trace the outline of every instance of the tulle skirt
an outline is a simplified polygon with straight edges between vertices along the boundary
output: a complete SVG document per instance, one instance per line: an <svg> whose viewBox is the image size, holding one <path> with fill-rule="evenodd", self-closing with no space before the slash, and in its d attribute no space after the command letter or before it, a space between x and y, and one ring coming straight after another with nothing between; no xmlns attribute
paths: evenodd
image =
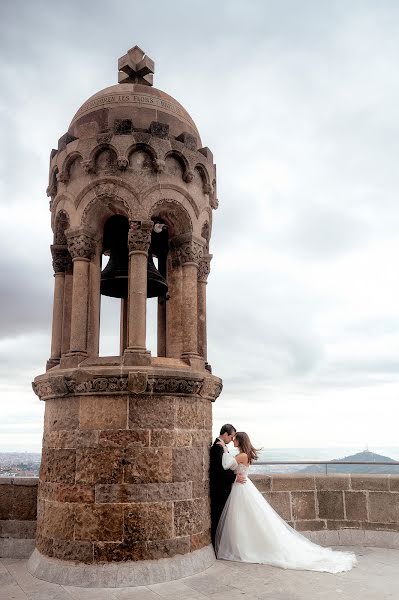
<svg viewBox="0 0 399 600"><path fill-rule="evenodd" d="M274 510L248 478L245 484L234 483L219 522L216 534L216 554L218 559L252 563L262 563L286 569L292 569L329 572L334 573L350 570L357 562L355 555L351 552L337 551L317 545L289 526Z"/></svg>

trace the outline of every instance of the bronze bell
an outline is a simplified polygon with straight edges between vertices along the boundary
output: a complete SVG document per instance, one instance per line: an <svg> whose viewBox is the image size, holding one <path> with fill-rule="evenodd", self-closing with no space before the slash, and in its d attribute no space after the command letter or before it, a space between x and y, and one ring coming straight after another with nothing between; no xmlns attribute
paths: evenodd
<svg viewBox="0 0 399 600"><path fill-rule="evenodd" d="M153 257L150 252L148 256L147 271L147 297L150 298L155 297L159 297L165 295L168 290L168 288L166 280L156 268L154 264Z"/></svg>
<svg viewBox="0 0 399 600"><path fill-rule="evenodd" d="M126 299L128 296L128 278L129 256L127 240L129 225L127 219L118 215L113 215L106 223L104 229L103 248L103 252L110 255L108 263L101 273L101 278L100 291L102 295L118 298L122 298ZM166 255L160 249L156 250L157 244L156 240L162 236L156 236L154 240L155 247L151 245L148 256L147 271L147 297L157 297L165 295L168 289L165 277L157 270L154 264L152 252L155 248L157 256L161 251L163 270L165 273L166 269Z"/></svg>

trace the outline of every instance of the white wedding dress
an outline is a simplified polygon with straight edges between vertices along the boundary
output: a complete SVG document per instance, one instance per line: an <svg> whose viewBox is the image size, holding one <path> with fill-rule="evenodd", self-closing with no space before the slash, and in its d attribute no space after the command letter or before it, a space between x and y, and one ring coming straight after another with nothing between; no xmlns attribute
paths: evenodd
<svg viewBox="0 0 399 600"><path fill-rule="evenodd" d="M248 478L244 484L234 483L218 524L216 535L216 554L218 559L252 563L262 563L282 568L336 573L350 570L357 562L355 555L350 552L333 551L329 548L322 547L312 542L288 525L274 510ZM246 477L250 468L236 462L234 457L225 452L222 458L224 469L230 468L237 473L243 473Z"/></svg>

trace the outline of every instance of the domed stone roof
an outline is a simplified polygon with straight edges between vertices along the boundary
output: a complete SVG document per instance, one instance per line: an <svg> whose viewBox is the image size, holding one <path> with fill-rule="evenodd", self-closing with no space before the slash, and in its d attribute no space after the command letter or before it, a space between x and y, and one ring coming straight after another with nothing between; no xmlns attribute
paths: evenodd
<svg viewBox="0 0 399 600"><path fill-rule="evenodd" d="M81 125L95 122L98 126L98 131L104 131L114 128L115 121L131 121L131 126L136 130L148 130L152 122L159 122L169 126L169 135L176 137L186 132L196 137L200 148L200 138L199 133L193 120L183 106L172 97L159 89L152 87L152 74L154 70L154 62L147 57L141 49L136 46L119 60L119 84L108 87L91 96L79 109L73 118L69 128L69 134L80 138Z"/></svg>

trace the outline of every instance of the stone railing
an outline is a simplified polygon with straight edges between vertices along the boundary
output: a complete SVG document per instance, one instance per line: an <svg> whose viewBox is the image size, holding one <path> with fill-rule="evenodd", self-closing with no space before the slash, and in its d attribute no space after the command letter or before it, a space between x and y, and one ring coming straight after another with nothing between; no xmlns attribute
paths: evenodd
<svg viewBox="0 0 399 600"><path fill-rule="evenodd" d="M325 545L363 545L399 548L399 475L359 475L355 474L309 475L288 474L286 475L252 475L251 479L277 512L293 527L318 543Z"/></svg>
<svg viewBox="0 0 399 600"><path fill-rule="evenodd" d="M251 479L259 490L281 516L294 528L321 545L362 545L399 548L399 475L306 475L290 474L288 475L252 475ZM0 557L24 558L30 555L35 543L37 478L0 478Z"/></svg>
<svg viewBox="0 0 399 600"><path fill-rule="evenodd" d="M0 478L0 557L23 558L28 557L33 550L35 545L36 521L37 488L38 482L37 478Z"/></svg>

